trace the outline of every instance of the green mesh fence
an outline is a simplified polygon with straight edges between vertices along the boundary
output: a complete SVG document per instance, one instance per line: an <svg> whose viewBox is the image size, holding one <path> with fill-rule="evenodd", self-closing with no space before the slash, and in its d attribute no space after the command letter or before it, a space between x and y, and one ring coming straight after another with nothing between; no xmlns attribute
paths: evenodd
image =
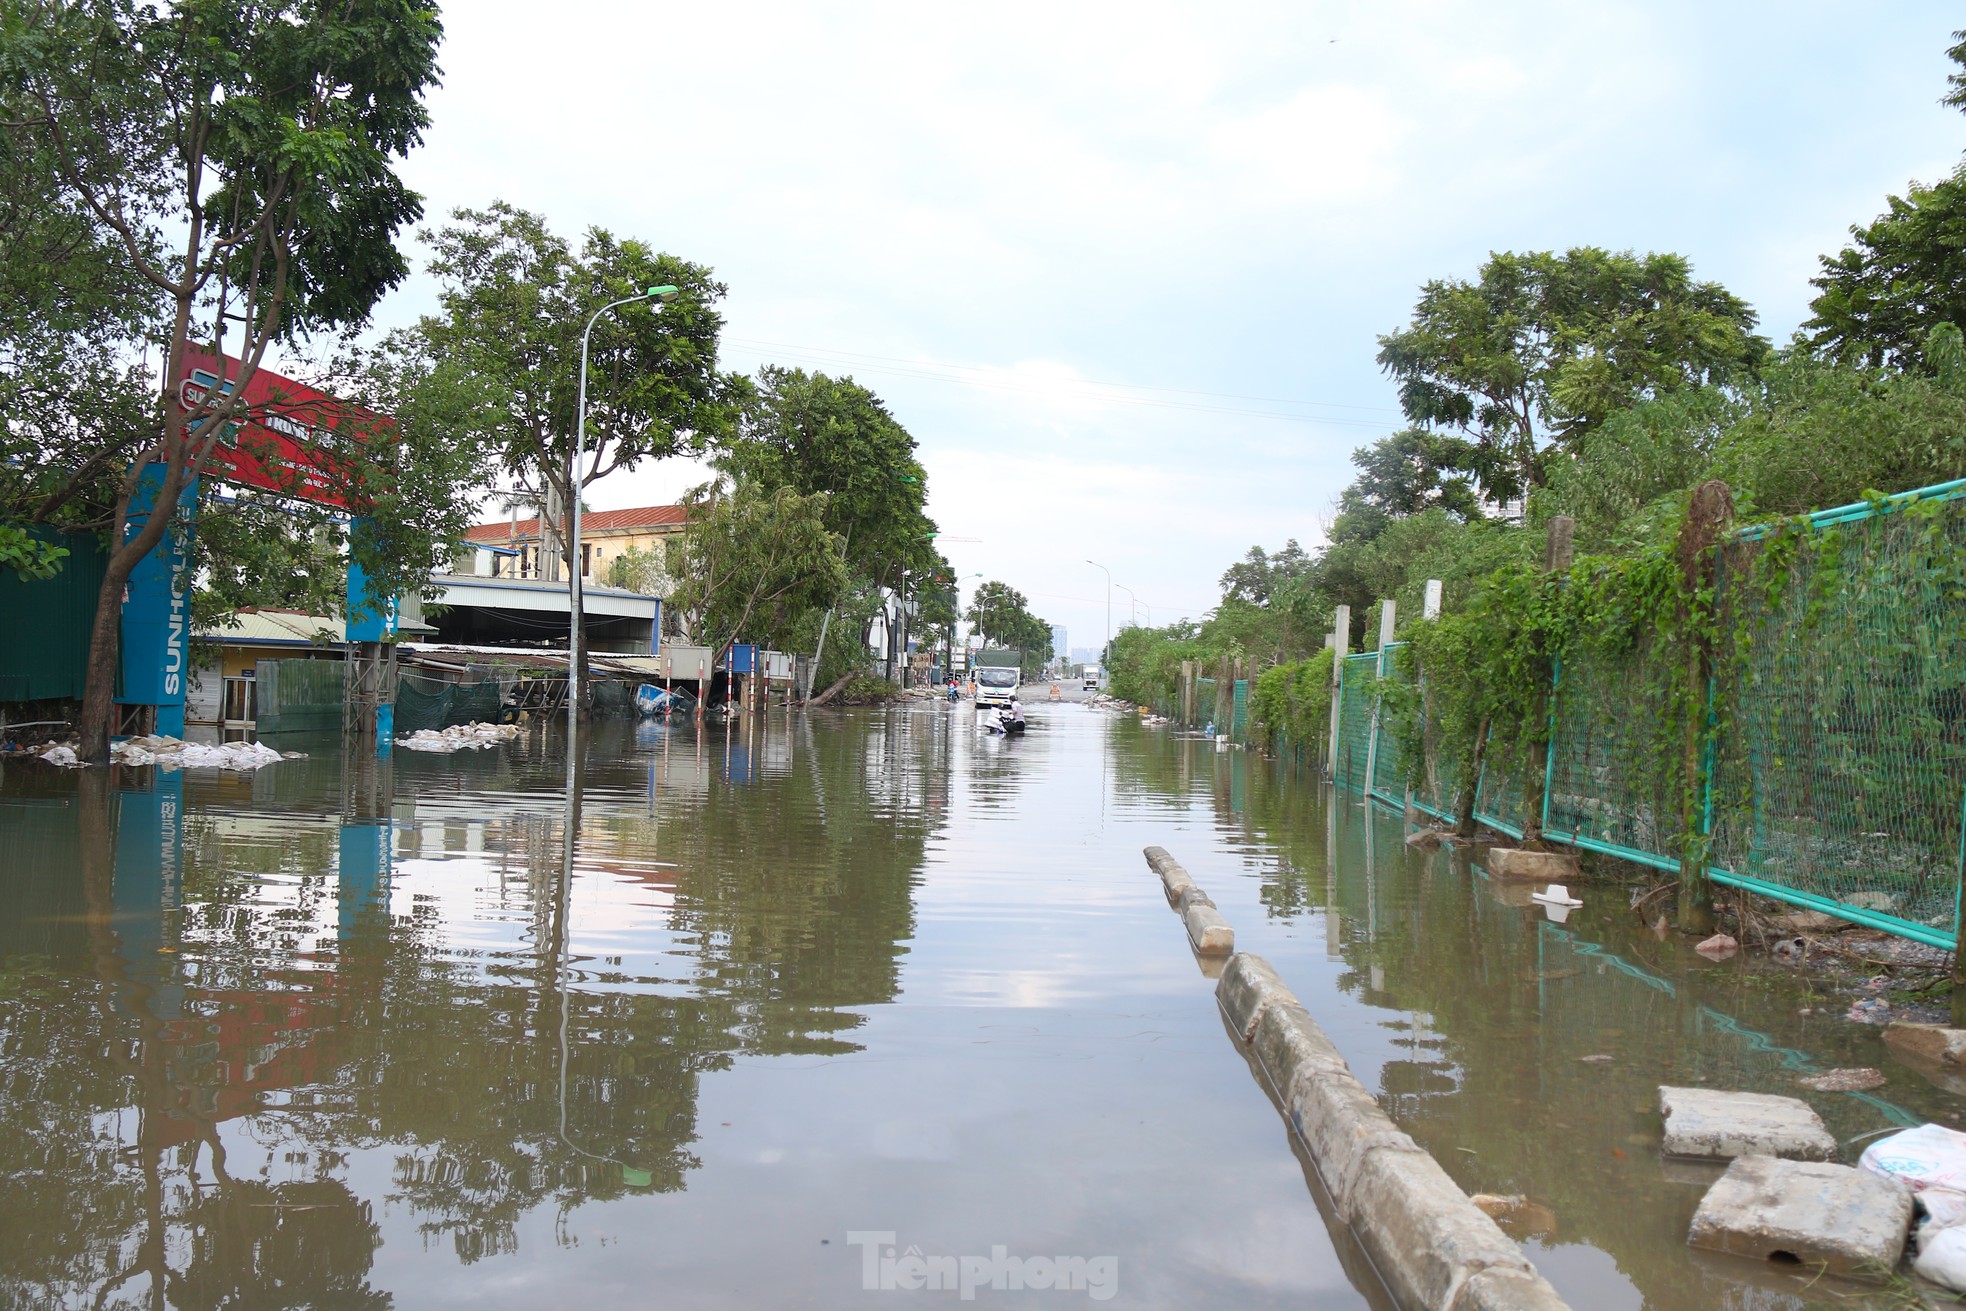
<svg viewBox="0 0 1966 1311"><path fill-rule="evenodd" d="M1339 749L1337 755L1337 784L1350 791L1361 792L1365 789L1375 706L1372 684L1378 656L1368 652L1345 657L1340 671L1339 702Z"/></svg>
<svg viewBox="0 0 1966 1311"><path fill-rule="evenodd" d="M1744 531L1721 547L1719 669L1708 695L1712 746L1691 780L1682 774L1689 693L1674 694L1687 656L1646 639L1629 651L1572 651L1553 684L1549 744L1496 732L1483 744L1472 804L1478 821L1516 837L1536 818L1548 837L1670 870L1703 838L1712 879L1945 948L1957 943L1962 869L1966 870L1966 514L1966 481L1815 514L1803 523ZM1408 768L1395 735L1375 729L1370 682L1375 656L1348 656L1341 675L1337 784L1394 803L1409 783L1420 806L1446 818L1455 810L1458 782L1426 713L1424 669L1418 697L1423 758Z"/></svg>
<svg viewBox="0 0 1966 1311"><path fill-rule="evenodd" d="M1228 731L1234 741L1246 744L1248 740L1249 718L1248 708L1249 694L1249 680L1239 679L1234 682L1232 693L1232 713L1231 724Z"/></svg>
<svg viewBox="0 0 1966 1311"><path fill-rule="evenodd" d="M1673 707L1673 678L1685 676L1658 648L1656 639L1647 639L1640 648L1615 657L1595 652L1576 652L1557 673L1553 720L1554 738L1544 822L1546 836L1660 868L1678 869L1688 799L1677 767L1683 758L1683 723Z"/></svg>
<svg viewBox="0 0 1966 1311"><path fill-rule="evenodd" d="M1406 783L1401 745L1390 714L1382 708L1374 717L1374 735L1368 762L1371 795L1387 804L1403 806ZM1396 644L1389 644L1376 654L1373 671L1381 681L1394 678Z"/></svg>
<svg viewBox="0 0 1966 1311"><path fill-rule="evenodd" d="M450 682L404 671L398 676L393 724L397 733L408 734L427 729L433 730L473 722L497 722L502 702L501 684L487 677L471 683Z"/></svg>
<svg viewBox="0 0 1966 1311"><path fill-rule="evenodd" d="M1966 503L1938 499L1881 512L1821 515L1799 544L1761 535L1727 545L1725 618L1748 635L1745 658L1727 665L1715 700L1723 709L1712 776L1710 861L1716 878L1843 914L1855 906L1909 936L1949 946L1956 939L1966 755Z"/></svg>
<svg viewBox="0 0 1966 1311"><path fill-rule="evenodd" d="M258 660L255 672L256 696L255 731L258 736L297 732L312 733L340 731L345 697L345 672L342 660Z"/></svg>
<svg viewBox="0 0 1966 1311"><path fill-rule="evenodd" d="M1215 708L1217 680L1206 677L1197 677L1193 711L1193 724L1204 725L1212 722Z"/></svg>
<svg viewBox="0 0 1966 1311"><path fill-rule="evenodd" d="M592 684L591 690L593 714L602 717L619 718L633 716L634 712L634 686L622 681L613 679L601 679Z"/></svg>
<svg viewBox="0 0 1966 1311"><path fill-rule="evenodd" d="M1525 829L1527 790L1532 784L1531 768L1541 768L1542 756L1517 735L1491 731L1483 748L1474 796L1474 816L1480 823L1519 838Z"/></svg>

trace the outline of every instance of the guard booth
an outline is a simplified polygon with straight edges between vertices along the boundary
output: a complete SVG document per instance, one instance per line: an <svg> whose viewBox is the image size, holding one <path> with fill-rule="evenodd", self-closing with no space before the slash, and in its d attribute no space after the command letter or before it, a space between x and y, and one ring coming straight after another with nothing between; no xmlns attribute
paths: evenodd
<svg viewBox="0 0 1966 1311"><path fill-rule="evenodd" d="M371 530L344 470L335 466L334 448L390 431L390 420L260 367L245 384L240 407L228 421L203 470L197 470L180 495L174 526L131 573L121 613L118 732L184 736L188 673L190 549L202 477L339 509L349 514L350 562L346 588L344 730L386 752L393 730L395 599L376 594L356 562L353 544ZM240 361L186 346L177 400L187 416L208 415L211 406L232 395L244 370ZM153 461L140 472L124 540L132 540L146 524L163 486L165 465ZM195 433L209 417L194 417L189 430Z"/></svg>

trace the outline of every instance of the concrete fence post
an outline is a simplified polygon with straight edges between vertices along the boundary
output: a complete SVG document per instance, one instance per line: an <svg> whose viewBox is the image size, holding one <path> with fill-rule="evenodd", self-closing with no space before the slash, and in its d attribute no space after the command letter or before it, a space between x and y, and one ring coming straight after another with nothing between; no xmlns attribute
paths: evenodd
<svg viewBox="0 0 1966 1311"><path fill-rule="evenodd" d="M1218 660L1213 717L1217 736L1230 732L1233 711L1233 689L1234 667L1229 657L1223 656Z"/></svg>
<svg viewBox="0 0 1966 1311"><path fill-rule="evenodd" d="M1341 716L1342 671L1349 644L1350 618L1350 606L1341 604L1335 607L1333 631L1329 643L1333 652L1331 687L1330 721L1327 743L1327 777L1336 782Z"/></svg>
<svg viewBox="0 0 1966 1311"><path fill-rule="evenodd" d="M1375 673L1382 677L1387 673L1387 647L1392 643L1396 625L1396 602L1390 598L1381 601L1381 612L1376 651ZM1364 791L1369 799L1375 780L1381 721L1381 700L1375 691L1373 712L1370 721Z"/></svg>
<svg viewBox="0 0 1966 1311"><path fill-rule="evenodd" d="M1443 585L1441 579L1427 579L1425 585L1423 608L1423 618L1429 620L1439 619L1442 611Z"/></svg>
<svg viewBox="0 0 1966 1311"><path fill-rule="evenodd" d="M1682 678L1684 703L1690 707L1683 728L1682 768L1684 829L1677 896L1679 928L1702 935L1713 932L1712 887L1707 877L1710 837L1708 806L1711 785L1710 720L1715 657L1711 636L1699 629L1694 597L1712 596L1718 567L1718 544L1730 527L1734 508L1728 484L1713 479L1695 488L1679 538L1677 552L1685 598L1681 604L1681 625L1688 633Z"/></svg>

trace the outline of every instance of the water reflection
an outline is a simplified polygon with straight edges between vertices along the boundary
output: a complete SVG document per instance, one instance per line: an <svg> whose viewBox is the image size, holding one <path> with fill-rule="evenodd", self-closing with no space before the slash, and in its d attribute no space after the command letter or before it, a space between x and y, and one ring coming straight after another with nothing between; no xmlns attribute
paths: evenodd
<svg viewBox="0 0 1966 1311"><path fill-rule="evenodd" d="M247 778L126 769L60 775L17 768L0 777L0 898L0 1179L0 1303L210 1306L247 1301L386 1307L392 1298L369 1283L384 1207L468 1263L515 1248L522 1216L638 1192L677 1191L697 1165L699 1081L739 1056L854 1052L863 1009L894 997L923 850L946 816L946 733L807 737L795 762L784 721L723 736L606 724L578 757L574 806L548 784L562 763L558 735L545 728L496 753L351 761L328 749Z"/></svg>
<svg viewBox="0 0 1966 1311"><path fill-rule="evenodd" d="M1875 1030L1842 1022L1834 999L1815 1004L1793 974L1749 959L1708 963L1677 939L1661 942L1628 912L1621 887L1588 884L1566 924L1551 923L1526 886L1491 883L1465 852L1410 850L1397 818L1341 794L1330 804L1311 778L1239 753L1227 759L1177 743L1124 732L1115 739L1122 789L1207 795L1216 843L1243 879L1217 874L1209 889L1238 927L1238 946L1266 954L1295 985L1390 1112L1468 1191L1525 1195L1531 1202L1515 1232L1573 1305L1665 1308L1842 1306L1863 1295L1861 1286L1818 1284L1746 1261L1697 1259L1684 1243L1692 1214L1717 1169L1661 1160L1657 1089L1663 1082L1799 1095L1814 1104L1841 1141L1894 1125L1957 1119L1952 1104L1885 1054ZM1818 1094L1798 1086L1802 1076L1849 1064L1883 1067L1892 1082L1876 1094Z"/></svg>

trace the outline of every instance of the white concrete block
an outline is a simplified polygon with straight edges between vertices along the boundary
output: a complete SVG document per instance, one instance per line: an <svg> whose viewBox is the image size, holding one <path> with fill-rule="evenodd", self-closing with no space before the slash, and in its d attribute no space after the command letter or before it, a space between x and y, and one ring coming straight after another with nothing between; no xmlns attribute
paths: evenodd
<svg viewBox="0 0 1966 1311"><path fill-rule="evenodd" d="M1688 1241L1692 1246L1751 1258L1826 1267L1829 1274L1879 1277L1896 1266L1903 1252L1913 1212L1912 1193L1901 1184L1854 1168L1825 1162L1783 1160L1757 1155L1738 1157L1704 1197L1694 1217Z"/></svg>
<svg viewBox="0 0 1966 1311"><path fill-rule="evenodd" d="M1661 1110L1665 1118L1664 1151L1670 1155L1720 1159L1754 1155L1818 1161L1833 1160L1837 1150L1837 1141L1811 1106L1799 1099L1769 1094L1664 1086L1659 1089Z"/></svg>

